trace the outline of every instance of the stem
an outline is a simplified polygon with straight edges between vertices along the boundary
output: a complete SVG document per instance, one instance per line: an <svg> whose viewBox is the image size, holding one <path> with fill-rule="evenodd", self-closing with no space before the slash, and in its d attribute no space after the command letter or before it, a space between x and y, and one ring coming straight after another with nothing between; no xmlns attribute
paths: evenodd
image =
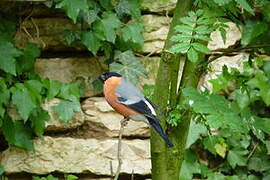
<svg viewBox="0 0 270 180"><path fill-rule="evenodd" d="M244 47L242 47L231 49L218 49L211 52L223 52L225 53L219 54L217 55L207 61L208 64L223 56L236 52L240 52L239 51L248 49L261 48L270 47L270 44L265 44L261 45L252 45Z"/></svg>
<svg viewBox="0 0 270 180"><path fill-rule="evenodd" d="M115 175L114 180L118 180L118 179L120 172L122 163L121 154L122 138L123 130L124 132L125 121L129 119L127 119L126 118L121 121L121 126L119 131L118 146L117 157L118 161L118 165L117 170Z"/></svg>

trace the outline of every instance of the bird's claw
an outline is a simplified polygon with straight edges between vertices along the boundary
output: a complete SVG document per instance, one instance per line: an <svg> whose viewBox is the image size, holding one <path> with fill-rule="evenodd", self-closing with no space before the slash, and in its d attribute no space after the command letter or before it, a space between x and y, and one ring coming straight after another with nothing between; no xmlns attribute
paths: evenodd
<svg viewBox="0 0 270 180"><path fill-rule="evenodd" d="M123 127L127 125L129 120L129 118L123 118L120 123L121 123L121 127L122 125Z"/></svg>

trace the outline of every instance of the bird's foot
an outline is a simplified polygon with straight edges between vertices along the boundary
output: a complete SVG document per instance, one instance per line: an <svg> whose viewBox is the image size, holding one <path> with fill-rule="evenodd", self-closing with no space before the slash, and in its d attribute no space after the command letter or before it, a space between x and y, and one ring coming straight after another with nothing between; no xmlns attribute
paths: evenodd
<svg viewBox="0 0 270 180"><path fill-rule="evenodd" d="M129 118L125 117L127 118L123 118L120 123L122 124L120 125L124 127L128 124Z"/></svg>

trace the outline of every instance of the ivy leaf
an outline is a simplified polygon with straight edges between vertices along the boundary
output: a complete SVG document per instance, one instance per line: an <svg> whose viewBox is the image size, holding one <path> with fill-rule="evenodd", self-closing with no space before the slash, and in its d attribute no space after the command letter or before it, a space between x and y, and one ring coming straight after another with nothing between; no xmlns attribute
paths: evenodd
<svg viewBox="0 0 270 180"><path fill-rule="evenodd" d="M101 42L97 36L96 36L94 32L90 31L86 31L88 32L82 32L82 43L86 46L89 51L91 51L95 56L101 46Z"/></svg>
<svg viewBox="0 0 270 180"><path fill-rule="evenodd" d="M40 51L37 46L36 44L29 43L23 50L23 55L18 58L17 65L17 70L19 74L23 73L21 72L34 71L34 66L36 58L40 56Z"/></svg>
<svg viewBox="0 0 270 180"><path fill-rule="evenodd" d="M251 79L246 83L250 86L254 88L259 88L259 93L263 100L267 105L270 105L270 90L269 92L270 86L268 82L268 79L264 73L263 71L257 71L257 72L254 78Z"/></svg>
<svg viewBox="0 0 270 180"><path fill-rule="evenodd" d="M211 52L208 48L208 47L200 43L195 43L197 42L191 44L193 48L194 47L197 51L204 53L205 54L210 54Z"/></svg>
<svg viewBox="0 0 270 180"><path fill-rule="evenodd" d="M29 90L31 94L33 99L35 100L35 104L41 104L42 100L41 91L43 87L42 83L40 81L34 80L29 80L24 83L24 84L27 89L28 87L28 91Z"/></svg>
<svg viewBox="0 0 270 180"><path fill-rule="evenodd" d="M80 34L80 32L72 30L64 30L63 33L64 39L65 37L65 43L66 41L67 45L71 45L72 42L76 41L81 39Z"/></svg>
<svg viewBox="0 0 270 180"><path fill-rule="evenodd" d="M42 137L43 133L44 133L45 125L45 121L47 121L51 118L50 117L47 111L44 110L40 108L37 108L32 114L31 112L30 120L32 124L32 128L33 128L35 133L37 136Z"/></svg>
<svg viewBox="0 0 270 180"><path fill-rule="evenodd" d="M6 84L5 83L4 79L0 77L0 117L2 117L3 118L6 111L5 104L6 106L9 102L10 95L10 91L8 89Z"/></svg>
<svg viewBox="0 0 270 180"><path fill-rule="evenodd" d="M246 166L247 164L247 158L243 156L245 155L249 152L246 150L230 150L228 153L227 159L231 167L234 168L237 166L235 165L242 166Z"/></svg>
<svg viewBox="0 0 270 180"><path fill-rule="evenodd" d="M120 63L115 62L111 64L110 65L110 71L119 73L119 74L123 75L123 76L134 84L136 84L140 76L141 77L146 77L146 71L143 66L140 62L134 55L132 52L132 51L127 50L129 51L121 52L117 52L115 56L115 60L116 60Z"/></svg>
<svg viewBox="0 0 270 180"><path fill-rule="evenodd" d="M253 10L249 4L246 0L236 0L234 1L247 11L252 14L254 14Z"/></svg>
<svg viewBox="0 0 270 180"><path fill-rule="evenodd" d="M215 145L219 143L219 141L218 137L214 136L209 136L204 139L203 140L203 144L205 148L213 154L216 155L216 150Z"/></svg>
<svg viewBox="0 0 270 180"><path fill-rule="evenodd" d="M111 0L99 0L100 5L105 9L108 10L112 10L113 8L113 4L112 6Z"/></svg>
<svg viewBox="0 0 270 180"><path fill-rule="evenodd" d="M0 177L4 174L4 170L5 171L3 166L0 166Z"/></svg>
<svg viewBox="0 0 270 180"><path fill-rule="evenodd" d="M99 10L97 9L93 9L95 10L80 11L80 13L78 17L78 19L83 20L83 22L85 22L89 25L90 25L94 22L99 18L98 15Z"/></svg>
<svg viewBox="0 0 270 180"><path fill-rule="evenodd" d="M263 118L255 117L254 120L255 118L254 126L258 129L259 129L263 131L269 135L270 135L270 118Z"/></svg>
<svg viewBox="0 0 270 180"><path fill-rule="evenodd" d="M7 73L9 73L13 75L16 75L16 60L15 58L20 56L21 54L22 56L22 52L16 49L12 43L10 42L8 37L2 34L1 36L0 34L0 55L1 53L0 60L0 69Z"/></svg>
<svg viewBox="0 0 270 180"><path fill-rule="evenodd" d="M61 100L59 104L57 106L53 106L52 109L57 114L59 119L66 123L70 120L71 120L75 113L75 112L79 112L81 111L80 102L73 96L72 95L69 99L71 100Z"/></svg>
<svg viewBox="0 0 270 180"><path fill-rule="evenodd" d="M257 37L262 34L268 29L268 25L266 23L258 21L250 21L250 20L246 22L247 23L243 26L242 35L241 44L245 46L249 44Z"/></svg>
<svg viewBox="0 0 270 180"><path fill-rule="evenodd" d="M144 39L142 34L143 30L144 30L142 25L138 23L134 23L132 24L127 26L122 29L123 34L123 38L125 42L130 41L134 43L139 44L140 47L142 47L144 42Z"/></svg>
<svg viewBox="0 0 270 180"><path fill-rule="evenodd" d="M116 14L111 12L104 12L102 15L102 19L98 20L95 25L94 27L94 31L98 38L102 40L106 40L113 43L115 42L116 34L115 30L118 28L120 28L122 25L121 21L117 18Z"/></svg>
<svg viewBox="0 0 270 180"><path fill-rule="evenodd" d="M140 2L139 4L138 0L120 0L118 4L116 5L115 10L118 16L121 17L122 17L126 14L131 15L133 17L138 21L139 21L141 16L140 9Z"/></svg>
<svg viewBox="0 0 270 180"><path fill-rule="evenodd" d="M88 9L88 5L87 0L75 0L77 1L71 0L63 0L55 6L57 7L55 8L63 8L66 12L69 18L71 18L75 24L77 22L77 18L79 14L79 13L82 9L82 11L87 11Z"/></svg>
<svg viewBox="0 0 270 180"><path fill-rule="evenodd" d="M213 88L212 89L213 93L216 93L223 89L227 88L230 81L224 76L223 75L222 73L221 75L219 75L216 79L212 79L208 81L212 84Z"/></svg>
<svg viewBox="0 0 270 180"><path fill-rule="evenodd" d="M204 124L200 123L195 123L194 120L192 120L190 126L187 140L186 147L187 148L188 148L193 144L199 139L201 134L205 134L207 133L207 129Z"/></svg>
<svg viewBox="0 0 270 180"><path fill-rule="evenodd" d="M266 172L270 170L270 161L269 156L265 155L256 155L258 156L251 157L248 163L248 168L249 170L253 170L257 172L261 172L261 173L265 171Z"/></svg>
<svg viewBox="0 0 270 180"><path fill-rule="evenodd" d="M12 96L12 102L16 107L20 115L24 121L28 121L27 120L31 112L35 107L36 109L36 103L33 98L33 96L29 90L21 83L16 83L14 87L11 88Z"/></svg>
<svg viewBox="0 0 270 180"><path fill-rule="evenodd" d="M22 148L33 151L34 149L34 147L32 139L32 130L26 125L25 125L23 121L19 120L12 121L9 117L7 117L3 119L2 131L5 137L9 144L15 145Z"/></svg>
<svg viewBox="0 0 270 180"><path fill-rule="evenodd" d="M199 58L198 55L197 51L192 47L188 50L187 55L188 55L188 59L193 62L197 62Z"/></svg>

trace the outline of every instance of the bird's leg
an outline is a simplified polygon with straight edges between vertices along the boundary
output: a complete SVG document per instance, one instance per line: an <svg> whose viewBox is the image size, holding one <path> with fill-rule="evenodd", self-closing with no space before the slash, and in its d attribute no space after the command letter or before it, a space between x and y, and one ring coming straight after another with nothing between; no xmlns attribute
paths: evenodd
<svg viewBox="0 0 270 180"><path fill-rule="evenodd" d="M129 120L129 119L130 118L126 117L122 119L120 123L121 123L121 127L122 125L123 127L127 125Z"/></svg>

